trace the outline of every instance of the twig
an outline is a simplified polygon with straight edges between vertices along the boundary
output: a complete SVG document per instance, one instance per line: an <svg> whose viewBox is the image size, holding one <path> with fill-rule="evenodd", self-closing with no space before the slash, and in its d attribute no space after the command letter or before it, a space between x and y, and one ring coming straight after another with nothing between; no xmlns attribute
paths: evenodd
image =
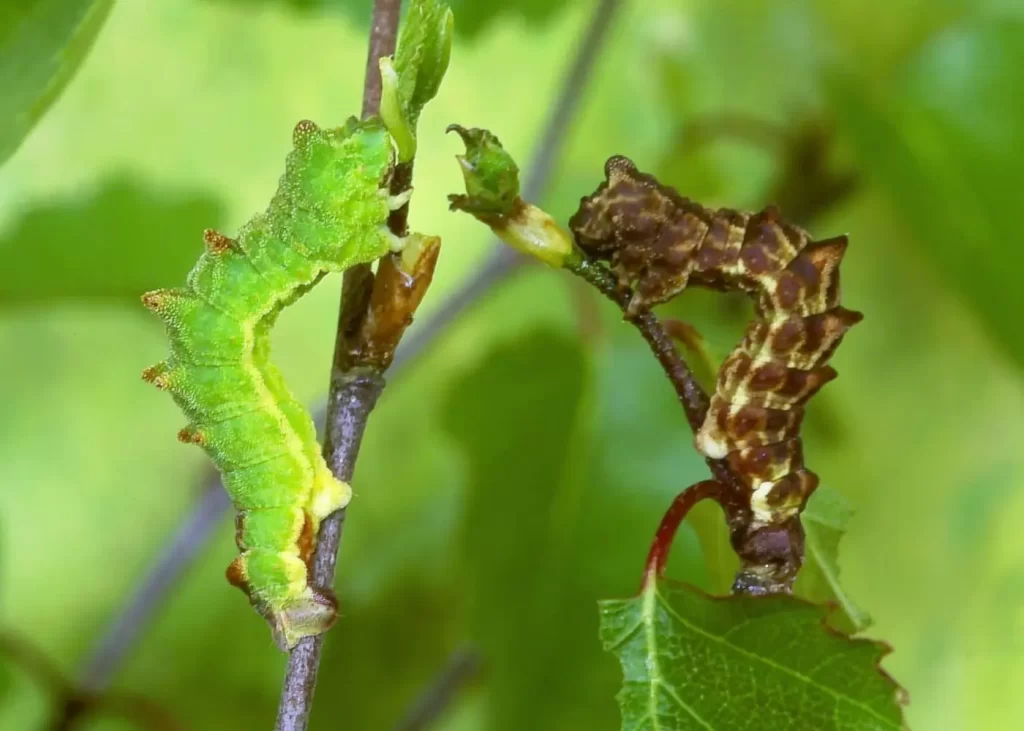
<svg viewBox="0 0 1024 731"><path fill-rule="evenodd" d="M374 320L360 313L375 313L372 299L365 294L372 280L368 271L349 270L346 274L327 412L324 454L333 473L347 482L351 477L368 416L384 388L383 372L391 362L398 339L392 342L382 362L367 357L376 350L372 344L380 329L367 330ZM304 638L291 652L275 731L302 731L307 728L324 636ZM375 0L366 89L367 99L375 91L379 105L379 89L373 90L374 68L379 57L393 52L397 31L399 8L396 0ZM312 579L318 586L332 586L345 513L343 509L322 524L313 561ZM412 166L398 167L392 182L392 194L402 193L411 186ZM389 218L389 226L396 236L406 233L408 209L406 205ZM381 267L372 289L382 288L386 275ZM599 14L599 35L611 18ZM364 116L378 111L365 98ZM396 314L385 307L380 322ZM558 144L560 133L542 144ZM568 113L558 109L567 117L558 121L563 128L568 122ZM592 58L597 45L585 51ZM407 323L405 317L398 317L403 323L398 338ZM582 77L583 73L574 67L573 73ZM430 263L427 280L434 270ZM419 304L416 297L411 311ZM359 336L352 337L359 325Z"/></svg>
<svg viewBox="0 0 1024 731"><path fill-rule="evenodd" d="M218 472L210 469L203 494L137 589L111 623L80 672L80 682L94 691L105 688L124 659L182 574L209 542L214 530L231 506ZM539 144L535 148L522 189L526 199L537 200L542 198L584 91L620 0L600 0L557 97L557 102L548 118ZM492 251L480 268L402 340L389 371L392 375L415 360L474 303L532 260L495 240ZM322 433L327 404L321 404L313 411L318 430Z"/></svg>
<svg viewBox="0 0 1024 731"><path fill-rule="evenodd" d="M323 454L332 473L340 480L347 482L351 480L367 420L384 388L383 368L359 361L360 335L370 309L374 280L366 266L347 271L342 293L327 408ZM307 727L313 699L323 643L323 635L302 639L290 654L275 727L277 731L304 731ZM374 0L362 113L364 118L378 112L381 92L378 65L379 58L394 53L400 16L400 0ZM341 510L326 519L321 525L313 558L310 583L325 587L332 587L346 510ZM401 218L394 216L389 222L392 232L404 235L406 207ZM410 169L406 174L394 176L392 191L403 182L406 189L412 174Z"/></svg>
<svg viewBox="0 0 1024 731"><path fill-rule="evenodd" d="M463 685L477 675L482 661L478 652L474 647L461 647L453 653L432 683L417 700L403 719L394 727L393 731L425 731L446 709Z"/></svg>
<svg viewBox="0 0 1024 731"><path fill-rule="evenodd" d="M709 407L709 398L679 354L671 338L651 311L645 309L630 320L643 337L658 360L676 391L691 427L695 432L700 428ZM615 277L604 267L584 259L580 264L571 267L571 271L584 279L625 312L631 296L629 291L619 287Z"/></svg>

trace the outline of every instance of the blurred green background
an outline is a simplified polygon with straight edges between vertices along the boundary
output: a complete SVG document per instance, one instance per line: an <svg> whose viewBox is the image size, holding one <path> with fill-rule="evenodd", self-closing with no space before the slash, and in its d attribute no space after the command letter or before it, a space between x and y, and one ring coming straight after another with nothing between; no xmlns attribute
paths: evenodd
<svg viewBox="0 0 1024 731"><path fill-rule="evenodd" d="M832 361L842 376L813 401L805 430L809 465L857 510L841 547L842 584L874 621L865 634L894 645L884 665L910 692L910 727L953 731L1024 728L1024 379L1024 184L1024 4L1016 0L623 0L543 203L564 220L601 179L604 158L621 152L704 204L751 208L773 202L821 238L847 231L852 239L843 272L844 305L866 313ZM137 304L140 291L179 283L200 251L202 227L234 230L270 199L297 119L337 124L360 106L369 2L117 2L77 76L0 172L0 622L73 677L118 609L199 497L208 465L202 453L173 439L183 420L171 401L139 381L139 372L165 355L160 323ZM596 599L634 593L649 539L674 494L707 475L669 386L635 332L567 275L532 267L493 291L416 362L395 375L369 425L345 530L338 587L344 616L328 639L312 728L391 729L457 648L471 642L483 657L482 670L435 725L436 729L616 730L619 663L599 650ZM594 2L453 2L459 34L446 82L422 117L411 224L444 240L438 276L420 314L420 322L490 253L485 228L446 209L445 194L461 190L456 139L441 134L449 122L492 128L522 164L529 158ZM153 698L188 729L268 729L286 660L223 571L234 553L232 521L227 517L115 677L113 686ZM326 387L340 282L331 279L285 313L275 331L276 359L299 397L314 403ZM696 325L720 355L732 348L750 311L744 300L694 291L665 310ZM0 667L0 729L44 728L49 697L20 667ZM716 589L692 530L677 539L670 574ZM81 729L136 729L125 722L96 719Z"/></svg>

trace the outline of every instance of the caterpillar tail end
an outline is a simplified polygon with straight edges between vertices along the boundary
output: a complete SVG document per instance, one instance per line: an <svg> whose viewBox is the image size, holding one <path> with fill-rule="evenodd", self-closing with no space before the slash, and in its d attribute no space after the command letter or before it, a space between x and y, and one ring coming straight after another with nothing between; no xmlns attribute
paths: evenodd
<svg viewBox="0 0 1024 731"><path fill-rule="evenodd" d="M282 651L288 652L294 648L302 638L320 635L332 627L338 617L338 604L332 592L321 588L308 587L303 595L288 602L285 606L266 610L261 612L270 625L274 641Z"/></svg>
<svg viewBox="0 0 1024 731"><path fill-rule="evenodd" d="M240 589L248 596L250 603L269 624L274 641L282 651L289 652L303 638L321 634L332 627L338 617L338 601L330 589L306 584L306 566L299 558L291 555L261 553L243 553L235 558L227 569L226 576L229 582ZM284 587L284 591L270 592L259 587L269 568L273 571L293 574L293 585Z"/></svg>

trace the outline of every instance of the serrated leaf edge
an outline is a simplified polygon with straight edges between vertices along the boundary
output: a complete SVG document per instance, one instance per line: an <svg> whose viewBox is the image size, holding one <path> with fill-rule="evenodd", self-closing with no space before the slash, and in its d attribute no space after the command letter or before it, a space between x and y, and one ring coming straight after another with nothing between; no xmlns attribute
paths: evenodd
<svg viewBox="0 0 1024 731"><path fill-rule="evenodd" d="M660 603L671 617L690 630L707 638L717 644L725 645L736 652L820 689L838 701L847 703L865 711L887 727L901 731L910 731L906 723L896 726L868 706L838 694L798 672L752 653L698 627L675 612L659 589L657 581L648 581L642 589L643 601L641 616L636 625L623 632L619 638L605 644L605 651L614 652L642 627L648 648L646 665L649 669L651 689L648 712L639 720L652 719L654 731L663 731L653 710L658 686L663 687L674 701L705 728L716 731L680 698L676 692L662 680L660 664L650 648L657 648L654 617L656 605ZM876 649L875 670L892 686L894 701L898 706L906 706L909 701L907 692L879 663L892 652L892 647L884 641L853 637L837 630L828 624L828 615L839 608L835 602L818 605L795 596L787 595L809 608L824 610L820 619L820 627L828 633L853 644L870 644ZM662 579L663 584L677 591L688 591L716 601L729 601L732 596L713 596L689 584ZM603 614L606 606L634 601L634 598L598 601ZM770 600L778 596L769 595L764 597L750 597L755 601ZM731 629L744 626L745 622Z"/></svg>

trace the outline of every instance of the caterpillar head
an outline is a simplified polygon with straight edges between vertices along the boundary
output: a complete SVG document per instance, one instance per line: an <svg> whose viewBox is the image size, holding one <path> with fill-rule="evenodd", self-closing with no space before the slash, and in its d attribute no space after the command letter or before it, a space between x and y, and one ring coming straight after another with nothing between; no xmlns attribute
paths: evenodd
<svg viewBox="0 0 1024 731"><path fill-rule="evenodd" d="M582 198L578 210L568 223L578 245L590 258L608 263L621 285L636 290L628 314L633 314L675 296L686 286L689 270L686 264L707 230L711 216L705 209L680 195L672 188L662 185L651 175L639 172L633 162L622 156L613 156L605 164L606 179L592 195Z"/></svg>

